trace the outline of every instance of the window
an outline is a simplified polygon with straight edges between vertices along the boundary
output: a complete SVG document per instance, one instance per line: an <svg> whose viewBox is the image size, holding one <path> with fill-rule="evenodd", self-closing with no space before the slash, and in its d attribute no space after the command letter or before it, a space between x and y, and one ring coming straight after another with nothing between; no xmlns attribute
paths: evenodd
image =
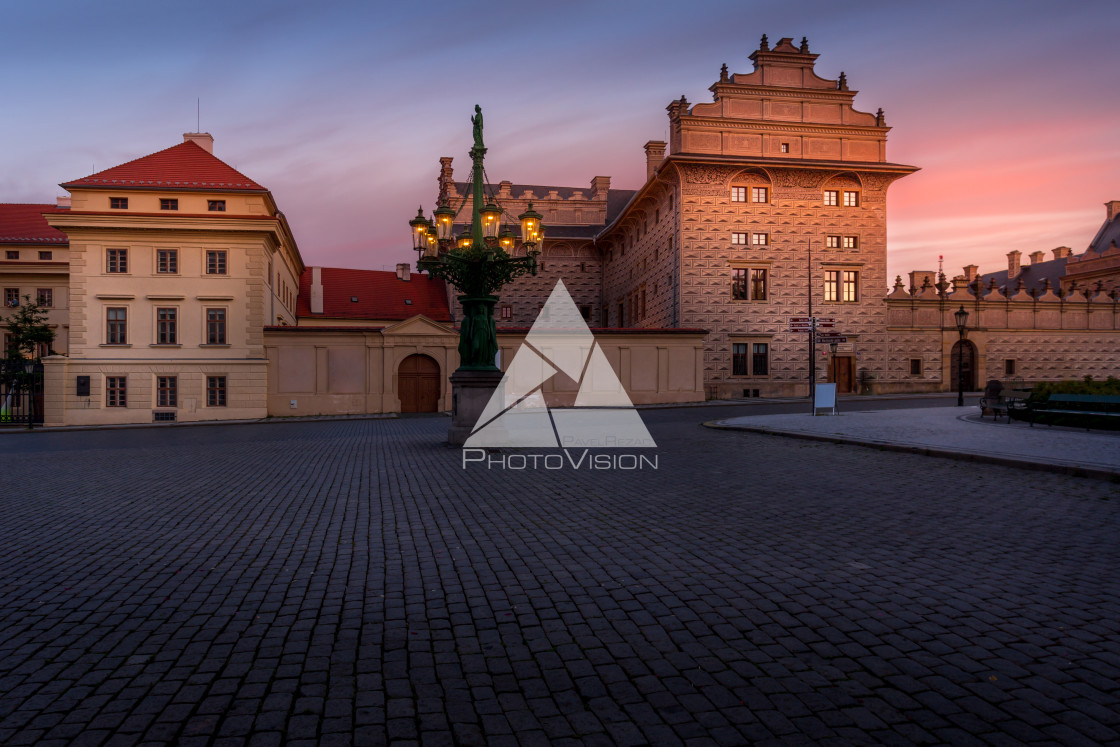
<svg viewBox="0 0 1120 747"><path fill-rule="evenodd" d="M790 153L790 147L789 143L784 142L780 144L780 153Z"/></svg>
<svg viewBox="0 0 1120 747"><path fill-rule="evenodd" d="M106 344L113 345L122 345L127 344L127 308L121 307L111 307L106 309Z"/></svg>
<svg viewBox="0 0 1120 747"><path fill-rule="evenodd" d="M503 304L501 308L501 317L504 321L512 318L512 306L509 304Z"/></svg>
<svg viewBox="0 0 1120 747"><path fill-rule="evenodd" d="M1016 374L1016 359L1005 359L1005 376L1012 376Z"/></svg>
<svg viewBox="0 0 1120 747"><path fill-rule="evenodd" d="M748 233L734 232L731 235L731 243L734 245L748 245Z"/></svg>
<svg viewBox="0 0 1120 747"><path fill-rule="evenodd" d="M177 258L178 254L177 249L161 249L157 251L157 273L164 274L177 274L178 270L177 263Z"/></svg>
<svg viewBox="0 0 1120 747"><path fill-rule="evenodd" d="M207 406L212 407L222 407L227 405L227 382L225 376L207 376Z"/></svg>
<svg viewBox="0 0 1120 747"><path fill-rule="evenodd" d="M49 250L38 251L39 260L45 261L49 261L53 259L53 251Z"/></svg>
<svg viewBox="0 0 1120 747"><path fill-rule="evenodd" d="M206 311L206 344L215 345L222 345L227 344L226 323L226 310L222 308L208 308Z"/></svg>
<svg viewBox="0 0 1120 747"><path fill-rule="evenodd" d="M107 258L106 269L107 273L128 273L127 249L107 249L106 254Z"/></svg>
<svg viewBox="0 0 1120 747"><path fill-rule="evenodd" d="M739 376L767 376L769 371L768 364L768 355L769 343L760 342L750 343L732 343L732 375Z"/></svg>
<svg viewBox="0 0 1120 747"><path fill-rule="evenodd" d="M208 211L215 212L224 212L226 209L226 200L208 200Z"/></svg>
<svg viewBox="0 0 1120 747"><path fill-rule="evenodd" d="M845 191L843 197L845 207L859 207L859 192L853 191Z"/></svg>
<svg viewBox="0 0 1120 747"><path fill-rule="evenodd" d="M909 360L910 366L910 376L918 376L922 375L922 359L918 358L913 358Z"/></svg>
<svg viewBox="0 0 1120 747"><path fill-rule="evenodd" d="M764 187L751 187L752 203L764 203L768 202L768 188Z"/></svg>
<svg viewBox="0 0 1120 747"><path fill-rule="evenodd" d="M128 198L120 197L110 197L110 208L113 209L122 209L120 210L128 209Z"/></svg>
<svg viewBox="0 0 1120 747"><path fill-rule="evenodd" d="M4 288L4 306L10 308L15 308L20 305L19 296L19 288Z"/></svg>
<svg viewBox="0 0 1120 747"><path fill-rule="evenodd" d="M19 260L19 250L6 250L6 260Z"/></svg>
<svg viewBox="0 0 1120 747"><path fill-rule="evenodd" d="M227 254L226 250L208 250L206 253L206 274L226 275L227 271Z"/></svg>
<svg viewBox="0 0 1120 747"><path fill-rule="evenodd" d="M854 236L844 236L842 241L842 245L844 249L854 249L858 248L858 237Z"/></svg>
<svg viewBox="0 0 1120 747"><path fill-rule="evenodd" d="M588 305L580 305L579 308L581 315L586 323L591 321L592 306Z"/></svg>
<svg viewBox="0 0 1120 747"><path fill-rule="evenodd" d="M828 235L830 236L826 236L826 248L835 249L840 247L841 240L841 236Z"/></svg>
<svg viewBox="0 0 1120 747"><path fill-rule="evenodd" d="M127 407L126 389L127 383L127 377L123 376L106 376L106 407Z"/></svg>
<svg viewBox="0 0 1120 747"><path fill-rule="evenodd" d="M39 288L36 292L37 304L43 307L53 307L53 289L49 288Z"/></svg>
<svg viewBox="0 0 1120 747"><path fill-rule="evenodd" d="M178 344L177 333L177 308L157 308L157 333L156 344L165 345L171 345Z"/></svg>
<svg viewBox="0 0 1120 747"><path fill-rule="evenodd" d="M752 268L750 271L751 287L751 300L766 300L767 296L767 270L763 268Z"/></svg>
<svg viewBox="0 0 1120 747"><path fill-rule="evenodd" d="M855 302L859 300L859 272L851 270L831 270L825 272L825 301L832 301Z"/></svg>
<svg viewBox="0 0 1120 747"><path fill-rule="evenodd" d="M733 343L732 348L732 375L741 376L747 375L748 367L748 344L744 343Z"/></svg>
<svg viewBox="0 0 1120 747"><path fill-rule="evenodd" d="M756 376L764 376L768 375L768 343L752 343L752 374Z"/></svg>
<svg viewBox="0 0 1120 747"><path fill-rule="evenodd" d="M754 233L752 236L752 245L757 246L769 246L769 234L765 233Z"/></svg>
<svg viewBox="0 0 1120 747"><path fill-rule="evenodd" d="M824 190L824 206L839 206L839 190Z"/></svg>
<svg viewBox="0 0 1120 747"><path fill-rule="evenodd" d="M746 187L731 187L731 202L747 202L747 191Z"/></svg>
<svg viewBox="0 0 1120 747"><path fill-rule="evenodd" d="M834 302L839 300L840 271L829 270L825 272L825 277L824 300Z"/></svg>
<svg viewBox="0 0 1120 747"><path fill-rule="evenodd" d="M174 198L160 198L160 210L177 211L178 209L178 200Z"/></svg>
<svg viewBox="0 0 1120 747"><path fill-rule="evenodd" d="M858 271L846 271L843 271L842 284L843 282L843 301L848 302L854 302L858 301L859 294L858 289L858 281L859 275Z"/></svg>
<svg viewBox="0 0 1120 747"><path fill-rule="evenodd" d="M732 279L732 300L750 300L761 301L767 298L768 271L763 268L734 268Z"/></svg>
<svg viewBox="0 0 1120 747"><path fill-rule="evenodd" d="M177 407L177 376L157 376L157 407Z"/></svg>

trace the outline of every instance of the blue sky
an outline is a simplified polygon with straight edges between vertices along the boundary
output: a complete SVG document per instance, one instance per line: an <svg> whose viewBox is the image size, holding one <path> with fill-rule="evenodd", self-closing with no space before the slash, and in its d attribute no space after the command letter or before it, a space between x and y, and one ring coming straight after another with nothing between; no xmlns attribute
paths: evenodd
<svg viewBox="0 0 1120 747"><path fill-rule="evenodd" d="M6 116L0 118L0 202L54 201L60 183L172 145L195 126L196 99L201 99L201 127L215 136L215 154L270 188L292 223L306 263L379 269L410 258L407 221L421 202L431 209L440 155L454 155L458 174L466 168L473 104L484 106L490 178L585 187L594 175L610 175L614 187L637 188L644 173L643 142L666 136L665 104L681 95L704 102L723 62L734 72L748 72L760 36L808 38L822 77L846 72L861 110L883 108L891 126L888 158L923 168L890 190L890 273L934 267L941 254L951 275L971 261L996 270L1012 248L1027 253L1066 244L1081 252L1103 220L1103 201L1120 198L1116 34L1120 27L1120 4L1113 2L1046 3L1038 2L735 2L395 3L171 3L151 1L95 4L70 2L8 4L0 32L0 77Z"/></svg>

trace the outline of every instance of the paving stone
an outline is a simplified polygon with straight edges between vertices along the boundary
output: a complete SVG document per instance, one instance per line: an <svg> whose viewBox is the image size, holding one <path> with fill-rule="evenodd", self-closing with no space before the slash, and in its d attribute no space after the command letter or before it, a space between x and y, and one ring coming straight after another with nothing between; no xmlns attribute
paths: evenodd
<svg viewBox="0 0 1120 747"><path fill-rule="evenodd" d="M27 467L7 475L16 500L0 516L0 575L8 584L0 598L0 743L205 744L509 745L556 744L930 743L1115 742L1120 740L1117 549L1115 486L1099 481L991 465L961 481L961 464L922 456L697 428L719 408L642 411L658 443L659 470L464 471L458 453L440 445L446 418L328 421L140 431L0 435L9 455ZM947 490L900 489L899 475L916 475ZM750 455L750 490L742 487L744 455Z"/></svg>

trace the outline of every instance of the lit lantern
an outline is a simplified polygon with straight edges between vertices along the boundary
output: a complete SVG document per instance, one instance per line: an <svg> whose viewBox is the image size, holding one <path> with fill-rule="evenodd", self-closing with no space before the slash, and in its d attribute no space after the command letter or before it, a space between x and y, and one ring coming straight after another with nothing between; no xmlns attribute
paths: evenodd
<svg viewBox="0 0 1120 747"><path fill-rule="evenodd" d="M528 246L536 243L541 219L543 216L533 210L532 203L529 201L527 211L518 216L521 223L522 242Z"/></svg>
<svg viewBox="0 0 1120 747"><path fill-rule="evenodd" d="M452 237L452 229L455 213L445 202L438 207L434 212L434 220L437 233L437 237L439 241L450 241Z"/></svg>
<svg viewBox="0 0 1120 747"><path fill-rule="evenodd" d="M473 239L470 233L462 233L457 239L457 246L461 249L469 249L472 245Z"/></svg>
<svg viewBox="0 0 1120 747"><path fill-rule="evenodd" d="M491 202L484 206L480 211L482 222L483 234L486 239L492 239L497 238L500 226L501 210Z"/></svg>
<svg viewBox="0 0 1120 747"><path fill-rule="evenodd" d="M515 242L515 236L511 229L507 228L499 235L499 246L508 253L513 250Z"/></svg>
<svg viewBox="0 0 1120 747"><path fill-rule="evenodd" d="M434 257L438 255L439 245L438 237L434 223L430 221L425 238L425 248L424 253L425 257Z"/></svg>
<svg viewBox="0 0 1120 747"><path fill-rule="evenodd" d="M545 237L545 228L543 224L538 223L538 226L536 234L536 240L532 247L532 254L540 254L543 249L543 245Z"/></svg>
<svg viewBox="0 0 1120 747"><path fill-rule="evenodd" d="M423 216L423 208L421 206L416 217L409 221L409 224L412 228L412 235L413 249L419 252L424 250L429 226L429 221Z"/></svg>

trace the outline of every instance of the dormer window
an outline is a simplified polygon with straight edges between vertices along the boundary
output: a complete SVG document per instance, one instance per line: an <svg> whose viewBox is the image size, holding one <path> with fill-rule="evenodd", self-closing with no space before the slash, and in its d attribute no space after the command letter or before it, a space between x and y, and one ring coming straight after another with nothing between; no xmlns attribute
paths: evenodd
<svg viewBox="0 0 1120 747"><path fill-rule="evenodd" d="M160 210L167 211L178 211L178 200L174 198L160 198Z"/></svg>
<svg viewBox="0 0 1120 747"><path fill-rule="evenodd" d="M208 211L215 212L224 212L226 209L226 200L208 200Z"/></svg>
<svg viewBox="0 0 1120 747"><path fill-rule="evenodd" d="M124 210L128 209L128 198L124 197L110 197L110 209L117 209Z"/></svg>

